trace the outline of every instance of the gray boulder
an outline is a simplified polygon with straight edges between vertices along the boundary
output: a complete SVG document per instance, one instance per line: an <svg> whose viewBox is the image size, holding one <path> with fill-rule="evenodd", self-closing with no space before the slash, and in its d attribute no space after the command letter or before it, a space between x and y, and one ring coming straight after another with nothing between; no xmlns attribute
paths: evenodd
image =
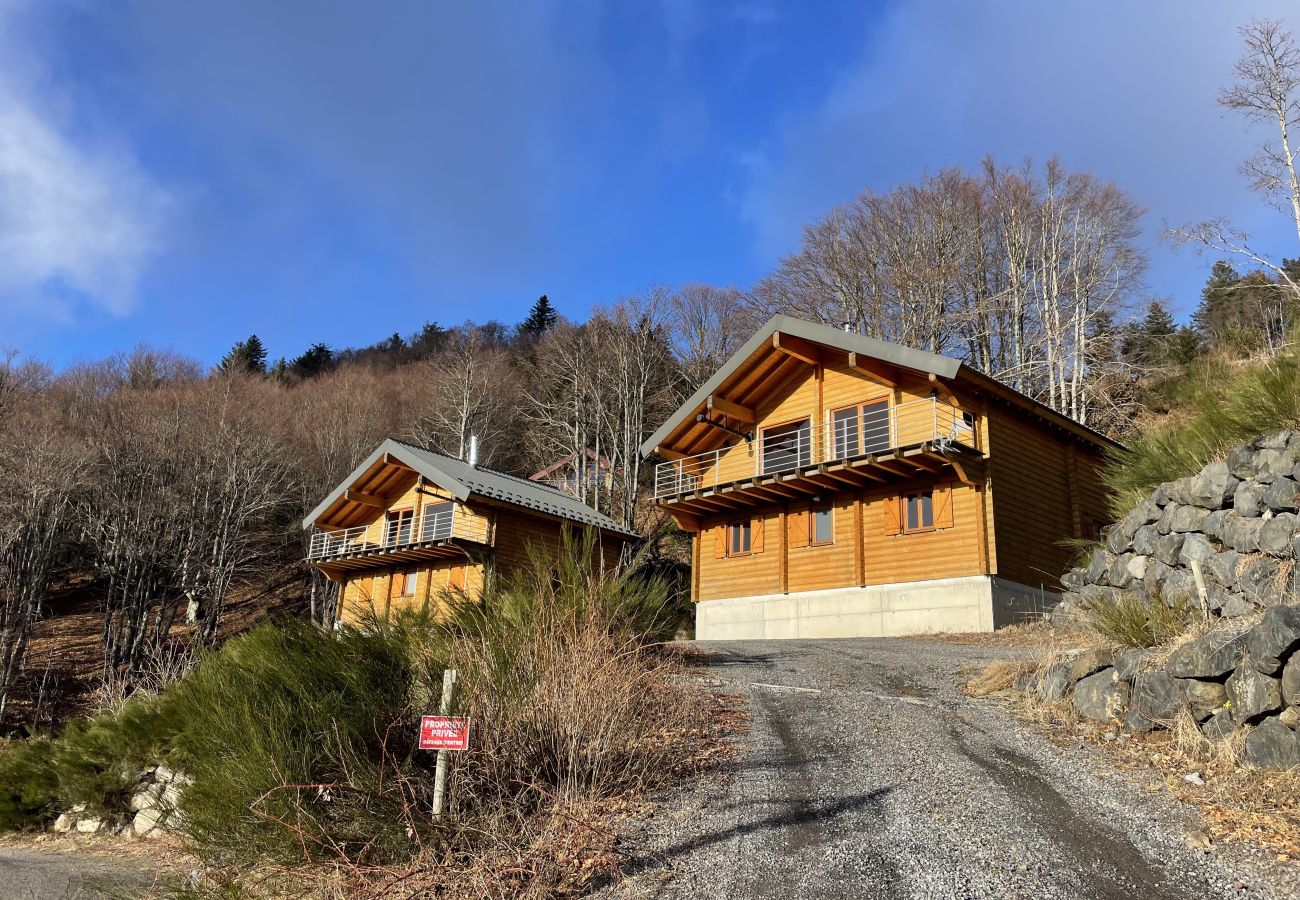
<svg viewBox="0 0 1300 900"><path fill-rule="evenodd" d="M1191 713L1198 722L1204 721L1224 707L1228 697L1225 686L1217 682L1194 679L1178 679L1178 684Z"/></svg>
<svg viewBox="0 0 1300 900"><path fill-rule="evenodd" d="M1127 573L1132 581L1142 582L1144 578L1150 561L1149 557L1142 555L1131 555L1127 564Z"/></svg>
<svg viewBox="0 0 1300 900"><path fill-rule="evenodd" d="M1244 517L1258 517L1265 508L1264 489L1254 481L1244 481L1237 486L1234 493L1233 508L1238 515Z"/></svg>
<svg viewBox="0 0 1300 900"><path fill-rule="evenodd" d="M1037 692L1043 699L1053 702L1064 698L1079 680L1110 665L1112 657L1111 651L1107 649L1092 649L1073 653L1064 660L1056 662L1046 668L1038 679Z"/></svg>
<svg viewBox="0 0 1300 900"><path fill-rule="evenodd" d="M1285 661L1300 645L1300 606L1274 606L1266 611L1258 624L1247 633L1248 660L1255 669L1266 675L1274 675L1281 670Z"/></svg>
<svg viewBox="0 0 1300 900"><path fill-rule="evenodd" d="M1267 713L1281 710L1281 696L1279 679L1270 677L1259 672L1249 665L1242 665L1227 679L1225 686L1231 705L1234 721L1239 725L1243 725Z"/></svg>
<svg viewBox="0 0 1300 900"><path fill-rule="evenodd" d="M1130 553L1122 553L1113 559L1107 571L1107 579L1110 585L1121 588L1126 587L1132 579L1127 566L1134 556Z"/></svg>
<svg viewBox="0 0 1300 900"><path fill-rule="evenodd" d="M1274 431L1258 436L1252 443L1253 447L1263 450L1283 450L1287 448L1295 432L1284 429Z"/></svg>
<svg viewBox="0 0 1300 900"><path fill-rule="evenodd" d="M1091 556L1086 569L1086 582L1094 584L1099 583L1104 576L1109 565L1109 559L1105 550L1101 548L1095 548Z"/></svg>
<svg viewBox="0 0 1300 900"><path fill-rule="evenodd" d="M1258 607L1248 598L1244 595L1239 593L1228 593L1224 598L1219 609L1220 616L1227 619L1236 618L1252 614Z"/></svg>
<svg viewBox="0 0 1300 900"><path fill-rule="evenodd" d="M1168 606L1173 607L1181 603L1199 604L1194 576L1191 572L1185 569L1175 569L1161 582L1160 599Z"/></svg>
<svg viewBox="0 0 1300 900"><path fill-rule="evenodd" d="M1125 727L1131 731L1145 733L1158 724L1166 723L1173 719L1184 702L1184 695L1178 682L1161 671L1140 673L1135 677L1124 721Z"/></svg>
<svg viewBox="0 0 1300 900"><path fill-rule="evenodd" d="M1284 703L1293 707L1300 707L1300 653L1293 653L1283 670L1280 682Z"/></svg>
<svg viewBox="0 0 1300 900"><path fill-rule="evenodd" d="M1186 477L1169 482L1161 486L1164 492L1165 502L1159 505L1164 506L1171 503L1183 505L1191 503L1190 478Z"/></svg>
<svg viewBox="0 0 1300 900"><path fill-rule="evenodd" d="M1201 727L1201 732L1204 737L1215 742L1223 740L1230 736L1237 729L1229 710L1222 710L1213 714Z"/></svg>
<svg viewBox="0 0 1300 900"><path fill-rule="evenodd" d="M1297 518L1295 514L1288 512L1281 512L1264 522L1259 534L1259 546L1261 551L1278 557L1290 555L1292 541L1296 534Z"/></svg>
<svg viewBox="0 0 1300 900"><path fill-rule="evenodd" d="M1074 698L1074 706L1081 716L1094 721L1108 721L1123 715L1128 706L1131 690L1127 682L1117 679L1114 668L1107 668L1078 682L1075 687Z"/></svg>
<svg viewBox="0 0 1300 900"><path fill-rule="evenodd" d="M1244 762L1259 768L1272 768L1288 770L1300 764L1300 744L1294 731L1281 722L1276 716L1262 721L1247 735L1243 756Z"/></svg>
<svg viewBox="0 0 1300 900"><path fill-rule="evenodd" d="M1195 532L1201 530L1205 519L1209 516L1209 511L1194 506L1177 507L1171 519L1171 531L1181 533Z"/></svg>
<svg viewBox="0 0 1300 900"><path fill-rule="evenodd" d="M1130 538L1124 534L1118 525L1112 525L1106 529L1104 541L1107 550L1112 554L1119 554L1129 547Z"/></svg>
<svg viewBox="0 0 1300 900"><path fill-rule="evenodd" d="M1198 475L1190 477L1188 484L1188 499L1191 504L1210 510L1219 509L1229 502L1235 491L1238 481L1228 470L1227 465L1221 461L1206 465Z"/></svg>
<svg viewBox="0 0 1300 900"><path fill-rule="evenodd" d="M1062 575L1060 580L1062 587L1069 591L1076 590L1082 586L1084 582L1085 570L1076 568L1069 570Z"/></svg>
<svg viewBox="0 0 1300 900"><path fill-rule="evenodd" d="M1179 564L1190 567L1193 561L1200 562L1203 567L1218 554L1216 549L1203 535L1195 533L1186 534L1179 555Z"/></svg>
<svg viewBox="0 0 1300 900"><path fill-rule="evenodd" d="M1132 541L1132 547L1135 553L1146 556L1151 556L1154 552L1157 540L1160 536L1155 524L1147 524L1142 526L1135 531Z"/></svg>
<svg viewBox="0 0 1300 900"><path fill-rule="evenodd" d="M1256 456L1256 463L1257 473L1254 479L1263 484L1270 484L1280 477L1288 476L1296 462L1279 449L1266 448L1259 451Z"/></svg>
<svg viewBox="0 0 1300 900"><path fill-rule="evenodd" d="M1236 516L1233 511L1225 509L1209 512L1201 526L1201 532L1216 542L1223 543L1223 527L1230 516Z"/></svg>
<svg viewBox="0 0 1300 900"><path fill-rule="evenodd" d="M1161 583L1173 571L1170 566L1155 558L1150 558L1143 580L1147 595L1153 597L1158 597Z"/></svg>
<svg viewBox="0 0 1300 900"><path fill-rule="evenodd" d="M1183 543L1186 535L1170 533L1163 536L1157 540L1154 554L1155 558L1168 565L1173 566L1177 564Z"/></svg>
<svg viewBox="0 0 1300 900"><path fill-rule="evenodd" d="M1172 677L1208 679L1218 678L1234 670L1241 661L1245 652L1245 636L1219 633L1211 633L1181 646L1171 653L1166 664L1166 670Z"/></svg>
<svg viewBox="0 0 1300 900"><path fill-rule="evenodd" d="M1245 553L1252 553L1258 551L1259 534L1264 522L1259 518L1243 518L1235 515L1225 518L1222 529L1221 541L1233 549Z"/></svg>
<svg viewBox="0 0 1300 900"><path fill-rule="evenodd" d="M1131 540L1139 528L1158 519L1160 515L1160 507L1149 499L1138 503L1129 513L1125 515L1118 525L1119 530L1126 540Z"/></svg>
<svg viewBox="0 0 1300 900"><path fill-rule="evenodd" d="M1285 478L1278 477L1263 489L1263 502L1267 508L1280 511L1285 510L1292 511L1297 509L1297 492L1300 488L1296 481L1289 477Z"/></svg>
<svg viewBox="0 0 1300 900"><path fill-rule="evenodd" d="M1236 478L1244 480L1254 478L1258 471L1255 460L1255 450L1247 446L1241 446L1233 449L1229 452L1225 461L1230 473Z"/></svg>
<svg viewBox="0 0 1300 900"><path fill-rule="evenodd" d="M1118 678L1129 682L1141 671L1145 668L1150 656L1149 652L1144 649L1129 649L1114 655L1113 664Z"/></svg>
<svg viewBox="0 0 1300 900"><path fill-rule="evenodd" d="M1235 550L1225 550L1219 552L1204 565L1203 571L1209 579L1227 588L1233 588L1237 581L1237 570L1243 555Z"/></svg>
<svg viewBox="0 0 1300 900"><path fill-rule="evenodd" d="M1248 562L1243 566L1238 579L1239 590L1249 599L1261 605L1272 605L1271 601L1278 595L1279 587L1277 583L1280 572L1280 562L1273 558L1259 558Z"/></svg>

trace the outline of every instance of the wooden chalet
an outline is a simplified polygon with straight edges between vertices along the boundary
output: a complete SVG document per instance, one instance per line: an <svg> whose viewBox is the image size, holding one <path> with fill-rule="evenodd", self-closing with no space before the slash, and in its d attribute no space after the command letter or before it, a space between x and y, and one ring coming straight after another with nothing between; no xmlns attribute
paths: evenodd
<svg viewBox="0 0 1300 900"><path fill-rule="evenodd" d="M370 611L382 617L399 608L437 604L452 593L478 598L490 578L528 564L530 547L551 554L560 548L565 528L596 529L602 562L615 566L625 544L636 536L566 493L546 485L508 475L392 439L385 441L312 511L302 524L309 534L307 562L340 584L339 619L353 624Z"/></svg>
<svg viewBox="0 0 1300 900"><path fill-rule="evenodd" d="M692 591L699 639L868 636L993 630L1056 601L1059 577L1071 560L1066 538L1095 537L1107 516L1107 497L1098 473L1105 450L1115 442L953 359L778 315L766 324L640 448L662 460L654 469L654 497L693 538Z"/></svg>

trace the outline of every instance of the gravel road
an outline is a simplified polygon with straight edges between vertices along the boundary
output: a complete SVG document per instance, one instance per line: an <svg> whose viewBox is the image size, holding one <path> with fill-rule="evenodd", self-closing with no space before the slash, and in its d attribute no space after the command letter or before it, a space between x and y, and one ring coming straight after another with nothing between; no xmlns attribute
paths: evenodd
<svg viewBox="0 0 1300 900"><path fill-rule="evenodd" d="M1008 655L997 648L903 639L724 643L701 644L708 673L745 698L754 721L730 770L672 798L630 838L637 848L626 879L608 890L609 897L718 898L1110 898L1300 897L1300 873L1293 864L1272 863L1243 849L1196 850L1188 844L1187 830L1196 827L1195 813L1163 792L1150 793L1109 769L1093 747L1064 752L1016 725L997 701L970 699L956 690L959 669Z"/></svg>
<svg viewBox="0 0 1300 900"><path fill-rule="evenodd" d="M129 891L147 888L154 883L154 878L139 861L53 850L40 850L7 846L0 848L0 899L5 900L95 900L133 895Z"/></svg>

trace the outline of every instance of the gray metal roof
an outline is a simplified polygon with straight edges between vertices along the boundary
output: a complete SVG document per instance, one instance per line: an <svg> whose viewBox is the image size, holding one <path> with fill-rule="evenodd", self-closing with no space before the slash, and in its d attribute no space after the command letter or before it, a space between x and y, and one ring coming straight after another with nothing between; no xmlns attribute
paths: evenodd
<svg viewBox="0 0 1300 900"><path fill-rule="evenodd" d="M695 412L711 394L764 345L769 345L773 334L777 332L881 360L891 364L921 372L932 373L947 379L954 378L962 366L958 360L810 322L778 314L771 318L646 441L641 446L642 456L648 456L686 418Z"/></svg>
<svg viewBox="0 0 1300 900"><path fill-rule="evenodd" d="M472 466L461 460L390 438L386 440L313 510L303 522L303 527L308 528L345 493L352 484L388 453L463 502L473 494L516 505L614 533L635 536L612 519L596 511L576 498L544 484L519 478L479 466Z"/></svg>

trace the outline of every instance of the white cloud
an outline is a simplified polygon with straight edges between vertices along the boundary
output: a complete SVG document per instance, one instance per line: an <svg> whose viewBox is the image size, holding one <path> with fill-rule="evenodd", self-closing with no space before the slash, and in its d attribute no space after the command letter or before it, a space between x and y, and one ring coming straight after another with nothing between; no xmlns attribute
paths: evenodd
<svg viewBox="0 0 1300 900"><path fill-rule="evenodd" d="M130 153L101 137L73 136L66 123L69 106L65 97L38 79L31 57L14 49L22 46L13 5L0 7L0 311L67 319L79 302L93 304L119 317L133 310L138 282L147 265L161 251L171 196L150 177Z"/></svg>

